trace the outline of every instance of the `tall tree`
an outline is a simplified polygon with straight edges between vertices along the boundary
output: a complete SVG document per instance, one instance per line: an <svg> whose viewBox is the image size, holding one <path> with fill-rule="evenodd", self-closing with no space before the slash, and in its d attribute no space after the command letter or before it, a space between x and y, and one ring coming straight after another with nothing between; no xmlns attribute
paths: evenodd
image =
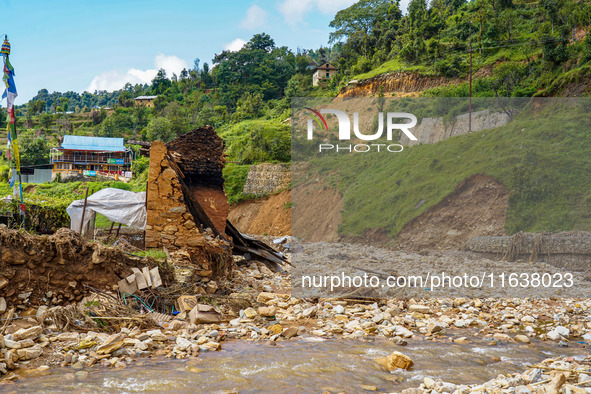
<svg viewBox="0 0 591 394"><path fill-rule="evenodd" d="M387 19L389 10L393 3L389 0L360 0L351 6L338 12L333 20L328 26L336 30L330 33L330 42L334 42L351 36L357 33L361 32L368 36L378 21Z"/></svg>

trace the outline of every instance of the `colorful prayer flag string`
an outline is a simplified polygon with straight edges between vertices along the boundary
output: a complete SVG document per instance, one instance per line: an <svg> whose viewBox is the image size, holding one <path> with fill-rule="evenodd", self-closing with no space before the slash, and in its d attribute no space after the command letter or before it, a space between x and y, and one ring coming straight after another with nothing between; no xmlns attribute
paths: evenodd
<svg viewBox="0 0 591 394"><path fill-rule="evenodd" d="M7 109L8 113L7 122L8 141L7 146L7 156L10 160L10 150L11 148L15 161L15 166L19 181L19 185L20 203L19 210L22 216L24 226L26 208L24 203L22 187L22 181L20 163L20 158L18 146L18 136L16 128L16 122L14 106L14 101L18 95L14 79L14 68L11 64L9 58L11 50L11 46L6 35L0 50L0 53L3 57L3 61L4 65L3 69L4 73L2 79L5 85L5 90L1 99L7 98Z"/></svg>

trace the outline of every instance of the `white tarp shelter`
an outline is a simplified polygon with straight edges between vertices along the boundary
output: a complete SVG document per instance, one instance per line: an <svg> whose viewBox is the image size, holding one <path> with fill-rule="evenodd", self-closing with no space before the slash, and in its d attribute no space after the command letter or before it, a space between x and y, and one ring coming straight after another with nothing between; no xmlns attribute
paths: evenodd
<svg viewBox="0 0 591 394"><path fill-rule="evenodd" d="M113 188L107 188L99 191L88 197L87 202L83 228L85 228L97 213L104 215L110 221L141 229L145 229L147 217L147 213L145 205L146 201L146 192L134 192ZM80 225L84 208L84 199L72 202L66 210L71 219L71 230L80 231Z"/></svg>

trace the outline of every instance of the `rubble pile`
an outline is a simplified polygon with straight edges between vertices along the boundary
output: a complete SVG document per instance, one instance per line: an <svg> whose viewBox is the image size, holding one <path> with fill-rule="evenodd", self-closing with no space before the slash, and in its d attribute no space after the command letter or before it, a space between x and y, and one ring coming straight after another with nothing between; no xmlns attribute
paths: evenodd
<svg viewBox="0 0 591 394"><path fill-rule="evenodd" d="M72 230L62 228L52 235L34 236L22 231L8 229L0 224L0 317L8 309L15 307L15 314L23 316L35 315L35 307L41 305L65 305L82 300L91 288L112 290L120 280L132 274L132 269L147 267L151 269L157 266L157 262L151 259L134 256L116 248L107 247L95 242L87 242ZM173 274L165 269L161 274L165 283L169 283Z"/></svg>
<svg viewBox="0 0 591 394"><path fill-rule="evenodd" d="M263 341L270 344L295 338L375 340L391 341L400 349L383 358L375 357L376 367L389 371L400 369L421 370L404 346L411 341L450 342L495 347L511 343L535 347L535 341L551 341L558 346L575 346L579 339L591 341L591 324L588 320L591 300L477 299L464 298L363 300L359 299L330 299L304 300L290 295L290 273L273 272L265 264L255 261L239 260L232 276L218 286L227 290L222 294L214 288L205 295L189 294L178 297L175 308L177 315L137 311L127 319L111 320L103 318L100 309L115 309L109 303L122 303L109 297L117 295L109 291L100 297L86 297L76 308L94 313L88 319L100 323L93 329L77 326L75 321L67 328L57 316L65 314L75 306L51 308L28 319L13 321L0 328L0 374L6 372L6 377L16 379L20 371L14 368L62 365L81 372L94 367L123 368L141 357L195 358L206 352L220 350L228 339ZM558 392L573 392L573 387L586 388L588 366L580 361L553 359L531 367L524 374L500 375L489 382L472 385L458 385L428 378L421 386L406 392L452 392L467 393L473 391L499 392L515 388L515 392L534 392L555 387ZM144 317L138 322L138 314ZM564 378L556 378L564 372Z"/></svg>
<svg viewBox="0 0 591 394"><path fill-rule="evenodd" d="M194 269L198 277L193 279L206 282L212 277L225 276L231 269L231 245L225 240L215 237L211 229L200 229L201 222L189 211L185 194L183 192L180 178L171 164L166 146L161 142L156 141L151 145L149 179L147 194L147 220L145 240L146 248L165 248L169 251L185 250L190 257L190 264Z"/></svg>
<svg viewBox="0 0 591 394"><path fill-rule="evenodd" d="M180 169L189 188L203 208L217 230L221 233L225 232L226 221L229 211L229 204L224 191L224 180L222 174L225 163L225 158L222 140L211 126L205 126L183 135L168 143L167 147Z"/></svg>

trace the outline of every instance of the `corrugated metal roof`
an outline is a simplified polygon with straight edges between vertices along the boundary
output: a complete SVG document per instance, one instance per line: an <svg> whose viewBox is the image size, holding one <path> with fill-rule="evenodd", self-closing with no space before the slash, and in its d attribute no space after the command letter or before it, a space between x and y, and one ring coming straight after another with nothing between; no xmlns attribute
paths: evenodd
<svg viewBox="0 0 591 394"><path fill-rule="evenodd" d="M121 152L126 151L123 138L92 137L84 136L65 135L61 147L62 149L75 150L102 151Z"/></svg>
<svg viewBox="0 0 591 394"><path fill-rule="evenodd" d="M139 96L134 99L136 100L142 100L155 99L159 96L153 95L155 96Z"/></svg>

